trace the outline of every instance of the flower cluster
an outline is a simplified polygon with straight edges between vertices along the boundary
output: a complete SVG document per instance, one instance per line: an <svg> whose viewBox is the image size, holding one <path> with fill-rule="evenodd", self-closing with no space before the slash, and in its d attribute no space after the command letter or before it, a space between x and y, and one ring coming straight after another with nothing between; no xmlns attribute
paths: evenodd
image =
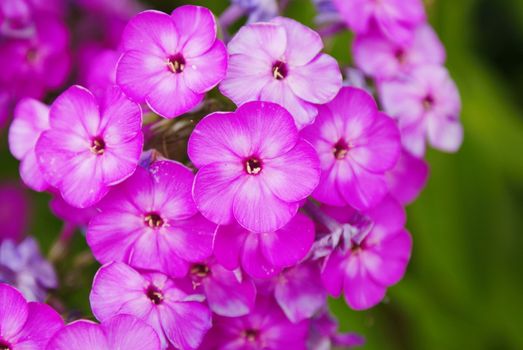
<svg viewBox="0 0 523 350"><path fill-rule="evenodd" d="M81 319L65 325L55 311L44 304L28 302L12 287L0 283L0 349L199 349L203 350L248 349L324 349L359 346L365 342L358 334L340 334L327 306L327 297L343 295L350 309L365 310L380 303L389 288L403 278L411 255L412 239L406 226L405 205L413 201L425 185L429 170L423 159L426 138L433 147L455 152L462 141L458 91L443 66L445 50L427 23L421 0L352 0L316 1L321 11L329 11L331 21L343 21L356 34L353 49L357 70L351 67L345 83L337 60L325 52L322 35L295 20L278 15L286 2L266 1L234 1L218 22L225 34L222 40L214 15L207 8L191 5L181 6L169 14L153 10L139 12L136 6L105 5L100 1L78 1L77 6L117 18L104 39L82 38L78 58L93 68L78 67L77 83L61 93L49 106L40 101L46 91L62 84L66 71L54 72L56 60L68 58L65 30L52 19L42 25L37 1L7 0L23 8L0 7L0 60L15 62L15 53L25 52L4 83L11 102L18 101L9 131L9 145L13 156L20 160L20 176L32 190L52 193L51 210L67 224L60 243L66 244L74 227L84 228L87 245L101 266L93 279L89 302L97 323ZM45 288L34 298L35 284L55 289L56 281L31 240L17 246L8 240L0 246L0 262L19 275L26 274L26 285L3 277L3 281L19 287L28 299L44 300ZM229 40L228 24L245 14L250 18ZM354 84L356 74L372 77L376 88ZM27 88L25 73L30 76L35 93Z"/></svg>

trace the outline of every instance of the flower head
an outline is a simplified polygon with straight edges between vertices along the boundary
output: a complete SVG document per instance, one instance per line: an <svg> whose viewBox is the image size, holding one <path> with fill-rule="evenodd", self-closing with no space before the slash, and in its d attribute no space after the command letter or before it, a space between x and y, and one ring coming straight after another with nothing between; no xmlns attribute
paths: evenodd
<svg viewBox="0 0 523 350"><path fill-rule="evenodd" d="M374 26L391 40L400 43L408 42L412 39L414 30L417 26L425 21L426 17L422 0L333 0L344 20L346 21L349 28L358 34L363 34L369 32Z"/></svg>
<svg viewBox="0 0 523 350"><path fill-rule="evenodd" d="M41 254L38 244L32 237L28 237L18 244L10 240L6 240L0 243L0 282L8 283L14 286L30 301L43 301L46 299L48 290L58 287L57 277L53 267Z"/></svg>
<svg viewBox="0 0 523 350"><path fill-rule="evenodd" d="M102 267L95 276L90 297L91 306L96 317L103 322L118 314L127 314L135 316L146 322L154 328L160 337L164 349L169 343L176 348L185 349L197 349L204 335L211 327L211 313L207 306L201 302L201 296L188 294L176 285L174 281L165 275L158 273L140 273L123 263L111 263Z"/></svg>
<svg viewBox="0 0 523 350"><path fill-rule="evenodd" d="M349 307L358 310L366 309L374 306L382 300L388 287L395 284L403 277L410 257L412 245L411 235L404 229L405 219L405 211L395 200L387 196L378 206L361 214L349 207L343 208L330 207L324 210L341 223L349 223L352 227L357 229L353 235L341 240L339 244L326 259L322 275L323 284L331 295L340 296L342 289Z"/></svg>
<svg viewBox="0 0 523 350"><path fill-rule="evenodd" d="M279 17L268 23L255 23L243 27L227 46L230 55L227 76L220 85L221 92L239 105L245 102L256 100L278 103L290 112L299 128L312 123L318 112L315 104L323 104L333 99L341 88L342 78L338 64L331 56L321 53L323 46L322 40L318 34L309 28L291 19Z"/></svg>
<svg viewBox="0 0 523 350"><path fill-rule="evenodd" d="M79 86L73 86L57 98L50 108L50 129L42 133L36 145L35 151L38 163L46 181L60 191L62 196L70 205L83 208L93 205L106 195L110 187L123 181L133 173L136 167L142 150L143 136L141 129L141 110L138 105L128 100L116 87L109 89L100 104L90 91Z"/></svg>
<svg viewBox="0 0 523 350"><path fill-rule="evenodd" d="M188 5L175 9L171 15L156 11L144 11L130 20L123 34L122 41L124 53L117 66L116 81L126 95L136 102L147 103L152 110L166 118L173 118L191 110L203 99L205 93L213 88L224 78L227 65L227 53L224 44L216 38L216 24L212 13L204 7Z"/></svg>
<svg viewBox="0 0 523 350"><path fill-rule="evenodd" d="M273 103L251 102L243 105L234 113L215 113L204 118L196 127L189 140L188 153L193 164L199 169L193 187L193 197L199 210L204 216L218 224L230 224L236 221L246 229L257 232L273 232L287 224L297 212L300 202L312 192L318 183L319 177L319 164L316 152L308 143L299 137L298 131L290 114L283 108Z"/></svg>
<svg viewBox="0 0 523 350"><path fill-rule="evenodd" d="M29 349L44 349L52 335L63 326L63 322L59 314L46 304L34 302L27 302L19 291L8 285L0 283L0 349L4 350Z"/></svg>
<svg viewBox="0 0 523 350"><path fill-rule="evenodd" d="M149 350L161 350L160 339L153 328L144 322L133 316L127 315L118 315L99 324L89 321L82 320L73 322L56 332L49 342L46 348L48 350L67 350L71 349L80 350L113 350L117 349L136 350L141 350L145 348Z"/></svg>
<svg viewBox="0 0 523 350"><path fill-rule="evenodd" d="M96 258L102 263L117 261L125 262L137 268L160 271L173 276L182 277L187 274L191 262L198 262L209 257L212 252L212 242L216 226L204 218L198 213L191 196L191 189L194 177L189 169L178 163L171 161L159 161L152 164L148 171L139 166L133 175L122 184L114 188L111 192L99 205L101 212L90 221L87 233L87 240Z"/></svg>
<svg viewBox="0 0 523 350"><path fill-rule="evenodd" d="M348 87L342 89L336 98L328 104L319 107L319 113L316 123L303 130L304 137L311 142L316 149L320 156L322 170L321 181L312 196L319 201L331 205L342 206L347 204L359 209L369 208L379 203L388 192L385 173L394 167L400 155L400 139L398 129L393 120L378 111L376 103L368 93L360 89Z"/></svg>
<svg viewBox="0 0 523 350"><path fill-rule="evenodd" d="M266 232L260 233L252 232L236 224L225 226L220 226L216 234L214 253L220 263L227 268L232 270L241 267L246 273L255 278L266 278L277 275L283 268L293 266L306 256L312 245L314 238L314 224L309 218L299 212L290 222L280 229L273 232Z"/></svg>
<svg viewBox="0 0 523 350"><path fill-rule="evenodd" d="M383 81L379 87L381 99L388 114L397 119L401 133L403 146L414 155L420 157L424 155L426 139L433 148L448 152L454 152L458 150L463 140L463 129L459 117L461 109L461 103L459 93L454 82L445 68L434 65L424 65L413 70L409 76L392 80Z"/></svg>
<svg viewBox="0 0 523 350"><path fill-rule="evenodd" d="M14 118L9 130L9 144L10 150L14 157L21 161L20 168L20 175L25 184L32 189L38 191L46 190L49 186L40 170L36 159L35 146L38 139L41 133L49 128L49 107L41 102L31 98L24 98L17 105L14 114Z"/></svg>

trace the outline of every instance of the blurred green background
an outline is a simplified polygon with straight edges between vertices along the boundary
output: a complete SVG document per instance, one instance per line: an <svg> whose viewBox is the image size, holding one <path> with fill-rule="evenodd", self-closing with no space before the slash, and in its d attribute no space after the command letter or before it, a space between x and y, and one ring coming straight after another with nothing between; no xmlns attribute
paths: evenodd
<svg viewBox="0 0 523 350"><path fill-rule="evenodd" d="M361 331L368 339L367 349L483 349L488 350L523 349L523 4L522 0L428 0L427 6L431 21L445 45L448 53L448 66L460 89L464 105L462 117L465 129L465 141L460 153L451 155L430 151L427 156L431 166L431 176L427 188L416 202L409 207L409 227L414 237L414 249L412 261L405 279L390 290L385 303L367 312L351 312L340 299L331 303L340 320L343 330ZM67 257L60 265L60 273L69 277L55 299L66 296L67 305L84 314L88 308L87 297L90 279L97 266L85 256ZM44 251L48 250L60 229L60 222L51 215L47 207L48 195L31 193L33 208L31 230L39 239ZM17 181L17 163L10 156L6 147L6 135L4 130L0 146L0 181ZM148 6L169 11L183 3L203 4L218 14L228 5L226 0L177 1L151 0ZM313 27L314 8L308 0L292 0L287 15ZM326 50L345 64L350 62L349 47L350 35L343 34L326 43ZM73 244L74 252L87 252L82 236L76 235Z"/></svg>

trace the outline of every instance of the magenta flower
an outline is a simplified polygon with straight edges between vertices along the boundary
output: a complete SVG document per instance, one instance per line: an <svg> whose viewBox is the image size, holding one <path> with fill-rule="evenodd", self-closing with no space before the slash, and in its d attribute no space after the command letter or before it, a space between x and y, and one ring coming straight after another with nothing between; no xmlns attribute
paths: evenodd
<svg viewBox="0 0 523 350"><path fill-rule="evenodd" d="M224 267L233 270L241 266L244 271L254 278L267 278L279 274L283 268L295 265L306 256L310 249L314 240L314 224L309 218L299 213L287 224L277 231L258 233L249 231L239 225L220 226L216 234L214 252L217 259Z"/></svg>
<svg viewBox="0 0 523 350"><path fill-rule="evenodd" d="M425 152L425 139L433 147L442 151L455 152L459 149L463 140L463 129L459 119L461 108L461 103L458 89L445 68L433 65L425 65L417 68L406 78L382 82L379 87L381 100L387 113L397 119L400 128L403 146L415 156L422 157Z"/></svg>
<svg viewBox="0 0 523 350"><path fill-rule="evenodd" d="M16 98L26 97L42 98L46 91L59 88L64 82L68 75L70 69L69 40L69 34L64 23L50 16L38 16L35 20L35 34L26 40L7 40L0 45L0 85L6 85Z"/></svg>
<svg viewBox="0 0 523 350"><path fill-rule="evenodd" d="M2 228L0 231L0 242L4 240L10 239L14 241L20 241L27 228L30 221L30 209L29 200L24 190L19 186L7 183L0 183L0 227Z"/></svg>
<svg viewBox="0 0 523 350"><path fill-rule="evenodd" d="M142 150L143 136L141 129L141 110L138 105L128 100L116 87L108 90L100 105L90 91L79 86L73 86L60 95L52 105L50 111L50 129L42 133L36 145L35 151L38 163L46 181L60 191L62 196L70 205L83 208L93 205L106 195L110 187L122 182L134 172Z"/></svg>
<svg viewBox="0 0 523 350"><path fill-rule="evenodd" d="M320 156L322 170L321 181L312 196L319 201L331 205L339 206L350 205L359 209L369 208L379 203L388 191L385 173L394 167L400 155L400 139L398 129L393 120L387 116L379 112L376 104L372 97L365 91L355 88L346 87L342 89L336 98L328 104L319 107L319 114L315 124L303 130L303 136L313 144Z"/></svg>
<svg viewBox="0 0 523 350"><path fill-rule="evenodd" d="M231 41L227 47L230 55L227 76L220 85L221 92L239 105L245 102L259 100L277 103L287 109L294 118L297 126L301 128L312 123L318 112L316 105L326 103L335 97L341 87L342 78L338 64L331 56L321 53L323 46L322 40L318 34L309 28L291 19L285 18L277 18L269 23L255 23L242 27L238 33Z"/></svg>
<svg viewBox="0 0 523 350"><path fill-rule="evenodd" d="M130 21L124 31L122 42L124 53L118 64L116 80L118 84L130 99L140 103L147 103L152 110L166 118L173 118L189 111L202 101L205 93L213 88L224 78L227 65L227 52L222 42L216 39L216 24L212 13L204 7L188 5L175 9L171 15L156 11L141 12Z"/></svg>
<svg viewBox="0 0 523 350"><path fill-rule="evenodd" d="M194 291L205 295L210 308L215 313L222 316L233 317L242 316L247 314L253 309L256 297L256 288L254 282L248 277L242 275L241 271L229 271L213 260L193 264L190 269L189 277Z"/></svg>
<svg viewBox="0 0 523 350"><path fill-rule="evenodd" d="M374 26L391 40L400 43L408 42L412 40L414 29L419 25L423 23L426 19L423 3L421 0L382 0L378 1L372 0L333 0L345 21L351 30L358 34L363 34L369 32Z"/></svg>
<svg viewBox="0 0 523 350"><path fill-rule="evenodd" d="M193 186L193 197L200 212L210 220L218 224L230 224L237 220L239 224L251 231L260 232L274 232L287 224L296 213L301 200L310 195L318 183L320 171L317 155L309 143L300 138L292 117L285 109L273 103L251 102L243 105L234 113L215 113L205 117L195 128L188 142L188 154L192 162L199 170Z"/></svg>
<svg viewBox="0 0 523 350"><path fill-rule="evenodd" d="M118 349L135 350L161 350L160 339L153 328L137 318L129 315L118 315L100 324L84 320L75 321L56 332L49 342L46 348L48 350L114 350Z"/></svg>
<svg viewBox="0 0 523 350"><path fill-rule="evenodd" d="M212 254L212 242L216 226L202 217L198 212L191 196L191 189L194 177L191 171L182 165L173 161L159 161L152 164L148 171L138 166L132 177L112 190L110 194L99 205L101 213L94 217L90 222L87 233L87 241L98 261L105 263L116 261L126 262L137 268L159 271L175 277L182 277L187 274L191 262L198 262L207 258Z"/></svg>
<svg viewBox="0 0 523 350"><path fill-rule="evenodd" d="M219 350L239 349L246 350L279 350L283 349L296 350L306 349L306 340L308 328L308 322L304 321L294 324L290 322L272 298L264 297L259 297L256 303L255 309L248 315L235 318L228 318L218 316L214 317L214 323L213 328L206 338L206 343L208 349Z"/></svg>
<svg viewBox="0 0 523 350"><path fill-rule="evenodd" d="M14 288L8 285L0 283L0 349L14 350L21 349L44 349L51 336L63 326L63 322L59 314L46 304L34 302L27 302L21 294Z"/></svg>
<svg viewBox="0 0 523 350"><path fill-rule="evenodd" d="M409 204L415 200L426 185L429 175L429 167L426 161L420 158L415 157L408 152L403 150L399 160L395 167L391 171L387 173L387 180L389 187L390 194L403 205Z"/></svg>
<svg viewBox="0 0 523 350"><path fill-rule="evenodd" d="M14 113L14 118L9 130L9 144L10 150L14 157L21 161L20 168L20 175L23 181L27 186L36 191L43 191L47 189L49 185L44 179L43 175L40 170L36 159L35 146L38 139L41 133L49 128L49 106L31 98L25 98L18 103Z"/></svg>
<svg viewBox="0 0 523 350"><path fill-rule="evenodd" d="M409 43L395 43L376 30L358 36L353 43L353 49L355 64L368 75L377 79L390 79L409 73L415 67L425 64L443 64L446 56L444 48L437 35L429 24L425 24L418 27L414 33L414 40Z"/></svg>
<svg viewBox="0 0 523 350"><path fill-rule="evenodd" d="M211 327L211 313L207 306L200 302L201 296L188 294L178 287L172 279L160 273L151 273L141 274L124 263L111 263L102 267L95 276L90 297L91 306L96 318L103 322L118 314L127 314L135 316L152 326L158 334L161 340L163 349L169 344L176 348L185 349L196 349L200 344L204 335Z"/></svg>
<svg viewBox="0 0 523 350"><path fill-rule="evenodd" d="M376 207L368 211L364 212L363 216L351 208L326 208L325 211L341 223L348 223L358 230L348 239L342 239L339 244L326 259L322 275L323 284L330 294L337 297L344 291L345 298L349 306L356 310L368 309L381 301L385 295L387 288L397 283L404 275L411 254L412 242L410 235L404 228L406 218L404 210L397 202L388 196Z"/></svg>

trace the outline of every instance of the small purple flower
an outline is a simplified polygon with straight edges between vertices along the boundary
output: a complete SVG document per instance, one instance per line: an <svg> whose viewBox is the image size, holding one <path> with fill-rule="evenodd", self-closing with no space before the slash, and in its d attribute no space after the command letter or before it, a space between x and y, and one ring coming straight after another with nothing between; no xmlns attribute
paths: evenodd
<svg viewBox="0 0 523 350"><path fill-rule="evenodd" d="M406 217L402 206L390 197L386 197L378 206L361 214L349 207L342 208L336 207L324 208L325 212L342 223L347 223L357 230L347 239L341 239L337 246L326 259L322 275L323 283L329 294L338 297L344 291L345 298L349 306L356 310L367 309L374 306L382 300L388 287L394 285L403 277L410 257L412 246L412 238L404 228Z"/></svg>
<svg viewBox="0 0 523 350"><path fill-rule="evenodd" d="M249 14L248 23L259 22L264 21L268 21L272 19L277 16L278 12L278 4L276 0L231 0L231 3L240 7Z"/></svg>
<svg viewBox="0 0 523 350"><path fill-rule="evenodd" d="M408 77L382 82L379 86L381 100L387 113L398 120L403 146L414 155L420 157L424 156L426 139L433 148L448 152L456 152L461 146L463 139L463 128L459 119L461 108L461 101L457 87L444 67L432 65L425 65L414 69Z"/></svg>
<svg viewBox="0 0 523 350"><path fill-rule="evenodd" d="M49 185L44 179L43 175L39 168L36 157L35 148L36 143L41 133L49 128L49 107L41 102L31 98L24 98L17 104L14 114L14 118L9 130L9 144L10 150L14 157L21 161L20 168L20 175L23 181L27 186L36 191L43 191L47 189Z"/></svg>
<svg viewBox="0 0 523 350"><path fill-rule="evenodd" d="M216 38L216 24L212 13L204 7L188 5L175 9L171 15L156 11L142 12L129 21L122 38L124 54L118 63L116 81L130 99L140 103L147 103L152 110L166 118L173 118L189 111L202 101L205 93L213 88L224 78L227 65L227 53L224 44Z"/></svg>
<svg viewBox="0 0 523 350"><path fill-rule="evenodd" d="M323 43L319 35L311 29L291 19L279 17L268 23L256 23L242 27L238 33L231 41L227 47L230 55L227 76L220 85L220 91L239 105L245 102L258 100L277 103L287 109L294 118L296 125L301 128L312 123L318 112L316 105L326 103L335 97L341 87L342 77L338 64L335 59L326 54L322 54Z"/></svg>
<svg viewBox="0 0 523 350"><path fill-rule="evenodd" d="M304 321L294 324L289 321L276 303L273 298L265 297L258 297L255 308L249 315L235 318L230 318L215 316L213 328L207 335L204 349L223 350L235 349L250 350L279 350L283 349L294 350L299 350L306 349L306 340L308 328L308 322Z"/></svg>
<svg viewBox="0 0 523 350"><path fill-rule="evenodd" d="M0 243L4 240L10 239L17 242L20 241L28 226L30 210L29 200L24 190L19 186L8 183L0 183Z"/></svg>
<svg viewBox="0 0 523 350"><path fill-rule="evenodd" d="M165 275L158 273L147 273L141 274L124 263L111 263L102 267L95 276L90 297L91 306L96 318L103 322L118 314L127 314L135 316L152 326L158 334L164 348L170 344L176 348L185 349L197 349L205 334L211 327L211 313L207 306L202 303L202 296L187 293L177 286L174 281Z"/></svg>
<svg viewBox="0 0 523 350"><path fill-rule="evenodd" d="M375 28L379 30L391 40L400 43L404 43L412 40L414 29L425 21L426 17L422 0L333 0L343 18L351 30L358 34L364 34Z"/></svg>
<svg viewBox="0 0 523 350"><path fill-rule="evenodd" d="M27 302L19 291L8 285L0 283L0 349L14 350L21 349L44 349L52 335L63 326L63 322L59 314L46 304L34 302Z"/></svg>
<svg viewBox="0 0 523 350"><path fill-rule="evenodd" d="M10 240L6 240L0 243L0 282L8 283L14 286L30 301L38 301L42 302L46 299L48 290L53 289L57 287L57 277L53 267L41 254L38 244L32 237L28 237L18 244Z"/></svg>
<svg viewBox="0 0 523 350"><path fill-rule="evenodd" d="M314 240L314 224L309 218L299 213L282 228L273 232L258 233L249 231L237 224L219 227L215 239L214 253L218 261L228 269L233 270L241 266L244 271L254 278L266 278L277 275L283 268L295 265L307 255Z"/></svg>
<svg viewBox="0 0 523 350"><path fill-rule="evenodd" d="M272 103L250 102L241 106L235 113L215 113L205 117L195 128L188 142L188 154L194 165L200 169L196 176L193 188L193 197L200 212L211 221L221 225L230 224L237 220L239 224L253 232L274 232L287 224L295 215L302 200L312 193L318 183L320 171L317 155L309 143L300 138L298 131L290 114L280 106Z"/></svg>
<svg viewBox="0 0 523 350"><path fill-rule="evenodd" d="M399 77L410 72L415 67L425 64L443 64L445 60L445 49L434 31L430 25L426 24L420 26L415 30L414 39L411 43L405 43L399 44L392 41L375 30L357 37L353 44L353 49L355 64L368 75L377 79L389 79Z"/></svg>
<svg viewBox="0 0 523 350"><path fill-rule="evenodd" d="M200 291L205 295L210 308L213 312L221 316L232 317L242 316L247 314L253 309L256 297L256 288L253 280L246 276L242 275L241 271L229 271L213 260L197 263L191 265L189 276L194 292Z"/></svg>
<svg viewBox="0 0 523 350"><path fill-rule="evenodd" d="M87 241L98 261L105 263L116 261L126 262L137 268L160 271L175 277L182 277L186 275L192 262L199 262L209 257L212 253L212 243L216 226L201 216L198 212L191 196L191 192L194 176L188 168L173 161L159 161L152 164L148 171L139 166L129 179L113 189L110 193L98 206L101 212L91 220L87 233Z"/></svg>
<svg viewBox="0 0 523 350"><path fill-rule="evenodd" d="M105 196L110 187L122 182L134 172L142 151L143 139L141 128L141 109L138 105L128 100L116 87L109 89L100 104L89 90L78 86L73 86L60 95L50 107L50 129L42 133L35 148L38 163L46 181L60 191L62 196L70 205L81 208L89 207Z"/></svg>
<svg viewBox="0 0 523 350"><path fill-rule="evenodd" d="M378 111L376 103L368 93L356 88L347 87L342 89L336 98L328 104L318 107L320 111L316 123L303 130L304 137L312 143L320 156L322 170L321 181L312 196L319 201L331 205L339 206L350 205L359 209L369 208L379 203L388 192L385 173L394 167L400 155L400 139L398 129L393 120Z"/></svg>
<svg viewBox="0 0 523 350"><path fill-rule="evenodd" d="M337 9L332 0L312 0L315 6L317 11L317 15L314 21L319 24L335 23L341 20L340 14Z"/></svg>
<svg viewBox="0 0 523 350"><path fill-rule="evenodd" d="M331 316L327 310L324 311L311 319L311 328L309 337L308 348L312 350L331 350L333 346L345 349L350 349L356 347L362 346L365 344L365 340L361 335L354 333L337 333L338 325L335 319Z"/></svg>
<svg viewBox="0 0 523 350"><path fill-rule="evenodd" d="M426 161L412 155L408 151L403 150L399 160L395 167L387 173L387 180L389 187L390 194L403 205L409 204L415 200L426 185L429 175L429 167Z"/></svg>
<svg viewBox="0 0 523 350"><path fill-rule="evenodd" d="M82 320L76 321L64 327L54 334L46 348L48 350L114 350L118 349L127 350L161 350L160 339L153 328L144 322L133 316L127 315L118 315L99 324L90 321Z"/></svg>

